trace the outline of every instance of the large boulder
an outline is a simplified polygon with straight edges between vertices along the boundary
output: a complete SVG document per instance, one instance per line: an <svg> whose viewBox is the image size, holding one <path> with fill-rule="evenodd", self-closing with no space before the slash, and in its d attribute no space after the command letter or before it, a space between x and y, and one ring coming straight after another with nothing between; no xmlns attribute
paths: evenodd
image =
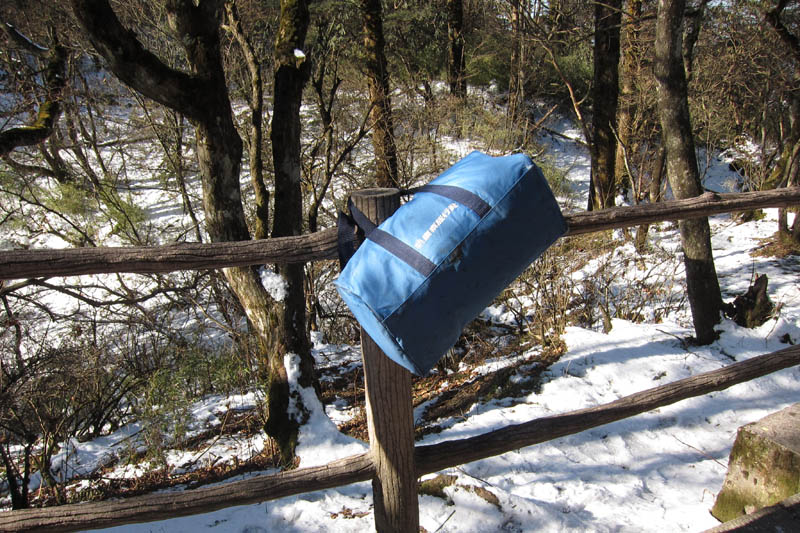
<svg viewBox="0 0 800 533"><path fill-rule="evenodd" d="M785 409L739 429L730 455L727 475L712 511L712 515L724 522L764 507L772 505L800 492L800 404L795 404Z"/></svg>

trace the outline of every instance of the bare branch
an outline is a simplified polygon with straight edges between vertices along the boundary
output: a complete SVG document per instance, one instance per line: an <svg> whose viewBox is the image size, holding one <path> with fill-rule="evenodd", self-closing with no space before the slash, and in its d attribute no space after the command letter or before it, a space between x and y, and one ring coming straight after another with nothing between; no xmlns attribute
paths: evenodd
<svg viewBox="0 0 800 533"><path fill-rule="evenodd" d="M72 6L76 17L88 36L94 48L106 61L111 71L126 84L151 99L178 111L190 118L207 116L206 104L204 96L208 93L203 80L181 71L170 68L151 52L144 48L137 38L135 32L124 27L107 0L72 0Z"/></svg>
<svg viewBox="0 0 800 533"><path fill-rule="evenodd" d="M49 48L34 42L18 30L11 24L6 22L2 24L2 26L5 32L12 41L30 53L37 55L43 55L49 51Z"/></svg>

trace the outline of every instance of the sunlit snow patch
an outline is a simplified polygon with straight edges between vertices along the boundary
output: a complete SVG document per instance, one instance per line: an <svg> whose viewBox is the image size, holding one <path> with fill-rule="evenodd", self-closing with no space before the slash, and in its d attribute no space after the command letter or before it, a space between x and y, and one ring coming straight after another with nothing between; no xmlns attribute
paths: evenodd
<svg viewBox="0 0 800 533"><path fill-rule="evenodd" d="M323 465L341 458L362 453L367 450L367 445L356 439L343 434L338 429L325 413L323 407L312 388L300 386L298 382L300 375L300 358L296 354L288 353L284 359L291 391L298 394L305 408L309 414L308 419L300 428L297 447L295 451L300 460L300 467L307 467ZM289 415L300 419L301 414L294 399L290 399Z"/></svg>
<svg viewBox="0 0 800 533"><path fill-rule="evenodd" d="M272 298L277 301L282 301L285 299L287 292L287 285L283 277L267 268L263 268L261 271L261 280L263 285Z"/></svg>

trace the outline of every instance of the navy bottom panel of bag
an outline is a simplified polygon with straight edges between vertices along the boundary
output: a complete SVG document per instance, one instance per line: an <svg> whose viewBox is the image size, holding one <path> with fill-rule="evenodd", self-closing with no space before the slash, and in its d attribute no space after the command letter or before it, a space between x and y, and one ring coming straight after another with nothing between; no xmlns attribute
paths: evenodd
<svg viewBox="0 0 800 533"><path fill-rule="evenodd" d="M498 203L456 250L452 253L403 305L383 321L378 331L366 330L380 346L380 338L397 344L403 354L397 354L397 350L388 350L387 355L417 375L425 375L458 339L464 326L477 315L530 264L566 231L566 224L539 169L534 166L512 191Z"/></svg>
<svg viewBox="0 0 800 533"><path fill-rule="evenodd" d="M403 341L399 339L387 328L382 319L377 313L375 309L358 294L352 291L348 285L337 284L337 288L341 296L363 329L388 357L411 372L418 375L424 375L428 370L423 371L405 352L403 348Z"/></svg>

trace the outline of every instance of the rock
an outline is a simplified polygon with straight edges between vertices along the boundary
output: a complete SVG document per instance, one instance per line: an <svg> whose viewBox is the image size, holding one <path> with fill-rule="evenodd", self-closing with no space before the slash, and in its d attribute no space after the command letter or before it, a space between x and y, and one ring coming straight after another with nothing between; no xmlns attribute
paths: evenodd
<svg viewBox="0 0 800 533"><path fill-rule="evenodd" d="M800 404L795 404L785 409L740 428L730 455L727 475L711 512L713 516L723 522L777 503L800 492Z"/></svg>

